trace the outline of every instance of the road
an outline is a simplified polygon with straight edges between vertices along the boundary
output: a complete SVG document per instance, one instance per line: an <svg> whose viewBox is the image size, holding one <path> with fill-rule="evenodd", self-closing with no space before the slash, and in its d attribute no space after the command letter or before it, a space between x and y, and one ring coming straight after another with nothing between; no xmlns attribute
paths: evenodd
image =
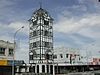
<svg viewBox="0 0 100 75"><path fill-rule="evenodd" d="M86 72L81 72L71 73L66 74L68 75L100 75L100 70L96 71L92 71Z"/></svg>

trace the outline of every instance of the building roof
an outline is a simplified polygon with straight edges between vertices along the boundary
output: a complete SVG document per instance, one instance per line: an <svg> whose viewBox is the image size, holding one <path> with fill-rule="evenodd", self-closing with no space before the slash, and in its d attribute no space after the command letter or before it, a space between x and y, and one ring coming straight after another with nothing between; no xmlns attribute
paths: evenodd
<svg viewBox="0 0 100 75"><path fill-rule="evenodd" d="M5 47L3 48L9 47L10 48L14 48L14 43L10 43L9 41L0 40L0 47Z"/></svg>
<svg viewBox="0 0 100 75"><path fill-rule="evenodd" d="M47 17L51 20L53 20L53 19L48 12L44 9L40 7L39 9L34 12L33 11L32 17L36 17L38 16L43 17ZM36 16L34 16L34 15L35 15Z"/></svg>

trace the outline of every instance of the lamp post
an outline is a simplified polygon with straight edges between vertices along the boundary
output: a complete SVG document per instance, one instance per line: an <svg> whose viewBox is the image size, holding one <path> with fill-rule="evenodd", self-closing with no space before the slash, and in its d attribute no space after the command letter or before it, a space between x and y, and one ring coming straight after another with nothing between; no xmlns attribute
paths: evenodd
<svg viewBox="0 0 100 75"><path fill-rule="evenodd" d="M14 63L15 51L16 48L15 47L16 41L15 43L16 34L23 28L25 27L23 26L20 28L15 32L13 38L14 38L13 42L14 40L14 45L13 56L12 69L12 75L14 75Z"/></svg>

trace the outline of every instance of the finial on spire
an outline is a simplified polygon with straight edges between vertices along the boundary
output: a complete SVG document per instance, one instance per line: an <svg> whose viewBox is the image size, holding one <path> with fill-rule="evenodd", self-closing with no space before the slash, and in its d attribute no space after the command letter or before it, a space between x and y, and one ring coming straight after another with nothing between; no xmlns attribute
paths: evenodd
<svg viewBox="0 0 100 75"><path fill-rule="evenodd" d="M40 1L40 8L42 8L42 1Z"/></svg>

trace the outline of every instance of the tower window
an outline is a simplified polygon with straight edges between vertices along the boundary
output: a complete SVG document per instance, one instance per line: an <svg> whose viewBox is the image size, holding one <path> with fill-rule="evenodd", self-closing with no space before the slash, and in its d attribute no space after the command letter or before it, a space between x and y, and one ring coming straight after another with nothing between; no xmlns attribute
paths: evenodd
<svg viewBox="0 0 100 75"><path fill-rule="evenodd" d="M9 55L11 55L12 57L13 53L13 49L9 49Z"/></svg>
<svg viewBox="0 0 100 75"><path fill-rule="evenodd" d="M40 41L37 41L36 44L37 47L40 47Z"/></svg>
<svg viewBox="0 0 100 75"><path fill-rule="evenodd" d="M32 49L32 43L30 43L29 48Z"/></svg>
<svg viewBox="0 0 100 75"><path fill-rule="evenodd" d="M48 30L44 31L44 36L48 36L48 31L46 31Z"/></svg>
<svg viewBox="0 0 100 75"><path fill-rule="evenodd" d="M33 44L33 48L37 46L35 41Z"/></svg>
<svg viewBox="0 0 100 75"><path fill-rule="evenodd" d="M37 25L37 21L33 21L33 25Z"/></svg>
<svg viewBox="0 0 100 75"><path fill-rule="evenodd" d="M44 25L49 25L49 21L44 20Z"/></svg>
<svg viewBox="0 0 100 75"><path fill-rule="evenodd" d="M52 32L50 32L49 35L50 36L52 37Z"/></svg>
<svg viewBox="0 0 100 75"><path fill-rule="evenodd" d="M60 54L60 57L63 58L63 56L64 55Z"/></svg>
<svg viewBox="0 0 100 75"><path fill-rule="evenodd" d="M56 59L57 59L57 55L54 55L53 58Z"/></svg>
<svg viewBox="0 0 100 75"><path fill-rule="evenodd" d="M33 33L33 36L37 36L37 32L35 30Z"/></svg>
<svg viewBox="0 0 100 75"><path fill-rule="evenodd" d="M0 55L5 55L5 48L0 48Z"/></svg>
<svg viewBox="0 0 100 75"><path fill-rule="evenodd" d="M49 42L45 42L45 47L49 47Z"/></svg>
<svg viewBox="0 0 100 75"><path fill-rule="evenodd" d="M53 43L49 42L49 47L52 48L53 47Z"/></svg>
<svg viewBox="0 0 100 75"><path fill-rule="evenodd" d="M69 54L66 54L66 58L68 58Z"/></svg>
<svg viewBox="0 0 100 75"><path fill-rule="evenodd" d="M30 60L33 60L33 55L28 56L30 57Z"/></svg>

